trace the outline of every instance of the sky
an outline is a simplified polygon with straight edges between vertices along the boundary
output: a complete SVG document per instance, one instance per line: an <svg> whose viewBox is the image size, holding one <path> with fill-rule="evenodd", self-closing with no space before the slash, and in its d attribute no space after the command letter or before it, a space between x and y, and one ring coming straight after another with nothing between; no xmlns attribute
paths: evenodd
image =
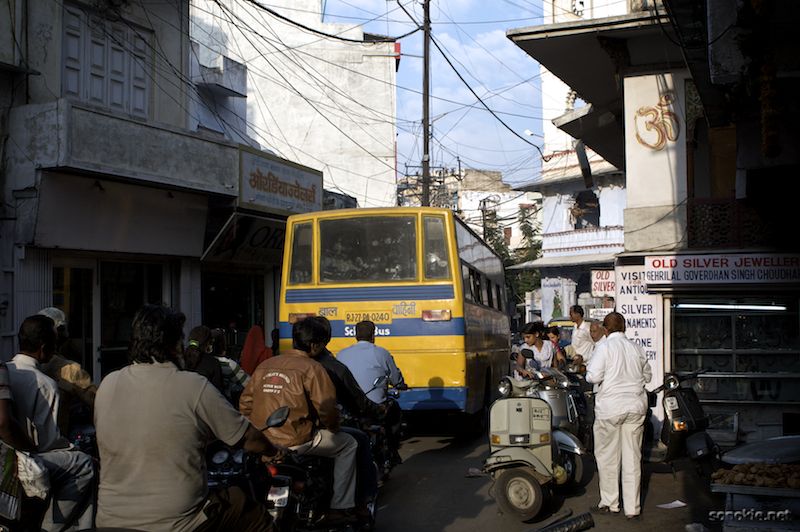
<svg viewBox="0 0 800 532"><path fill-rule="evenodd" d="M542 118L538 64L506 37L507 29L541 25L541 0L431 0L432 35L469 86L512 130L526 140L519 139L485 108L453 71L433 44L431 48L431 114L433 137L431 145L432 167L458 168L459 158L462 168L501 171L505 181L513 186L536 179L541 171L540 154L525 140L541 146ZM422 117L422 97L417 91L422 89L423 51L422 31L401 39L402 56L397 76L398 169L402 175L407 164L411 175L420 171L422 151L421 121ZM324 21L362 25L366 32L395 36L410 32L416 25L398 4L398 0L324 0ZM405 8L422 25L423 9L420 0L400 0ZM525 135L525 129L534 132L534 136Z"/></svg>

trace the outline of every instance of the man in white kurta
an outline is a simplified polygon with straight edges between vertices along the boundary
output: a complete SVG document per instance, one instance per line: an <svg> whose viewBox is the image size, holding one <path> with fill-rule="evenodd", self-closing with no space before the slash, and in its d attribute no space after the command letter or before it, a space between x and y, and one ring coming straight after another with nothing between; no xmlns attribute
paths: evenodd
<svg viewBox="0 0 800 532"><path fill-rule="evenodd" d="M575 305L569 308L570 319L575 323L575 328L573 329L571 343L576 353L582 356L584 364L588 364L593 356L595 345L590 332L590 323L584 320L584 310L580 305Z"/></svg>
<svg viewBox="0 0 800 532"><path fill-rule="evenodd" d="M638 519L640 511L642 438L647 407L647 396L644 386L651 380L652 372L643 350L625 336L625 319L620 313L612 312L605 317L604 322L608 335L604 341L598 344L587 369L586 381L600 385L595 397L594 439L600 491L600 503L592 510L601 513L618 513L620 509L619 482L622 472L622 495L624 510L628 519Z"/></svg>

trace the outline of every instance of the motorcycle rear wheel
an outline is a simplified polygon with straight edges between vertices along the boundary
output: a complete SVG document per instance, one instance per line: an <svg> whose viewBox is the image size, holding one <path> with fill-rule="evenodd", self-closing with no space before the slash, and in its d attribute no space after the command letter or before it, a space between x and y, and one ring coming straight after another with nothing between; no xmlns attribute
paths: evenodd
<svg viewBox="0 0 800 532"><path fill-rule="evenodd" d="M586 455L580 455L561 451L562 457L562 464L567 473L568 478L567 483L567 487L577 488L585 486L588 482L591 470L589 462L589 457Z"/></svg>
<svg viewBox="0 0 800 532"><path fill-rule="evenodd" d="M544 490L535 475L526 467L504 469L497 476L493 490L495 498L503 513L514 516L521 521L527 521L536 517L540 512L544 503Z"/></svg>

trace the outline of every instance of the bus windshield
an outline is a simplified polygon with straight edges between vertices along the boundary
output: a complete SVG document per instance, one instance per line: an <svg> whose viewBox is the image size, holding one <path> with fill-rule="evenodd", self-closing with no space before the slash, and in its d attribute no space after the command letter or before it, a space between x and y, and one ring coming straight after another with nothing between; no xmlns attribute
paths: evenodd
<svg viewBox="0 0 800 532"><path fill-rule="evenodd" d="M361 217L323 220L319 221L320 235L320 282L375 282L415 280L417 277L416 216L365 216Z"/></svg>

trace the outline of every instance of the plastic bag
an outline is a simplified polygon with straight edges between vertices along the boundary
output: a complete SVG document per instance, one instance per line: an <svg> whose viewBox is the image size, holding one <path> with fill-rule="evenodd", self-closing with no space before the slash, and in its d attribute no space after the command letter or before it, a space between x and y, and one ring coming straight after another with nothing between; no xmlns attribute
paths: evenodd
<svg viewBox="0 0 800 532"><path fill-rule="evenodd" d="M42 460L35 455L22 451L17 451L17 460L19 480L25 493L27 496L42 499L46 499L50 489L49 474Z"/></svg>

